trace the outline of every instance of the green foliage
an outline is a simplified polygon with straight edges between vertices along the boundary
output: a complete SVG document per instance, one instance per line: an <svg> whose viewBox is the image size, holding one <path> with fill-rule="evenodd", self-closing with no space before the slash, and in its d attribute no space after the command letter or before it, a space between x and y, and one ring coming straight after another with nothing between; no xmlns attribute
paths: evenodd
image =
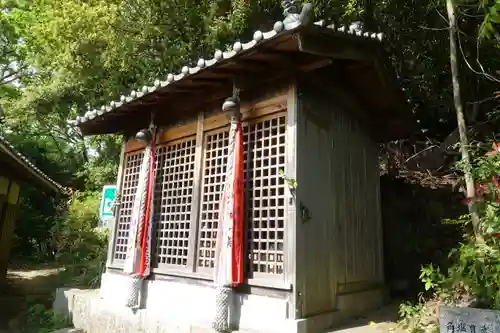
<svg viewBox="0 0 500 333"><path fill-rule="evenodd" d="M484 8L484 19L482 23L479 28L479 36L482 38L496 38L498 33L497 30L496 25L500 23L500 1L496 0L479 0L478 3L480 7Z"/></svg>
<svg viewBox="0 0 500 333"><path fill-rule="evenodd" d="M94 288L99 286L100 277L105 265L107 250L107 241L108 237L107 230L98 228L98 224L99 192L87 192L85 193L75 193L70 200L68 204L67 214L57 222L52 231L52 236L55 242L56 256L56 260L65 267L65 270L63 279L73 286L82 286Z"/></svg>
<svg viewBox="0 0 500 333"><path fill-rule="evenodd" d="M413 333L439 333L439 326L436 318L434 309L430 306L426 306L423 302L415 305L410 302L405 302L400 304L399 309L399 315L401 318L400 325L405 328L408 332Z"/></svg>
<svg viewBox="0 0 500 333"><path fill-rule="evenodd" d="M280 177L284 179L287 184L288 188L293 191L295 191L297 187L297 182L295 178L291 178L287 176L286 175L284 171L280 169L279 172Z"/></svg>
<svg viewBox="0 0 500 333"><path fill-rule="evenodd" d="M478 210L481 220L481 231L485 238L484 242L477 241L470 227L470 216L466 214L455 219L449 219L444 222L448 224L462 225L465 234L464 241L450 252L448 268L443 274L438 266L429 265L422 267L420 278L424 285L426 290L436 302L455 305L464 305L483 308L500 310L500 238L488 236L495 235L500 229L500 206L498 202L498 190L491 181L492 176L496 175L500 169L500 160L498 155L482 156L474 159L472 171L477 181L482 182L478 187L486 190L478 191L480 196L474 203ZM422 302L416 305L404 304L400 306L400 314L403 318L401 323L413 332L432 332L438 327L436 314L427 303Z"/></svg>
<svg viewBox="0 0 500 333"><path fill-rule="evenodd" d="M103 185L113 184L116 183L118 159L120 155L122 139L117 135L109 135L105 136L96 136L88 139L89 145L93 147L94 153L83 165L80 171L76 172L79 177L85 181L85 189L88 191L100 191Z"/></svg>
<svg viewBox="0 0 500 333"><path fill-rule="evenodd" d="M422 267L420 277L419 275L420 280L424 283L424 287L426 291L437 288L439 285L437 281L441 281L442 280L442 276L440 273L439 268L436 269L431 265L427 266Z"/></svg>
<svg viewBox="0 0 500 333"><path fill-rule="evenodd" d="M476 194L479 198L473 202L480 215L482 232L487 235L500 232L500 190L493 181L493 177L497 177L500 173L500 154L485 154L484 149L471 150L475 156L472 162L471 171L477 185ZM462 171L465 168L461 162L456 164ZM463 224L467 224L469 220L462 219Z"/></svg>
<svg viewBox="0 0 500 333"><path fill-rule="evenodd" d="M461 246L450 254L454 260L454 264L450 268L447 275L442 277L438 287L443 297L447 297L456 302L465 297L473 297L475 306L483 308L487 308L500 310L500 243L494 239L490 239L484 244L482 244L470 241L460 245Z"/></svg>
<svg viewBox="0 0 500 333"><path fill-rule="evenodd" d="M56 330L65 328L70 326L68 319L62 316L57 314L51 309L46 309L44 305L40 304L32 305L28 310L25 326L23 330L24 333L49 333Z"/></svg>
<svg viewBox="0 0 500 333"><path fill-rule="evenodd" d="M437 313L437 305L441 304L474 306L472 307L500 310L500 243L496 240L489 240L484 244L479 244L471 237L469 240L461 244L450 253L451 265L445 274L441 273L439 269L430 265L423 267L420 278L428 292L432 292L432 298L426 301L422 300L416 305L409 302L401 304L399 314L402 319L400 324L411 332L439 332Z"/></svg>
<svg viewBox="0 0 500 333"><path fill-rule="evenodd" d="M469 214L464 214L454 218L447 218L443 219L442 223L446 225L455 225L464 226L468 225L471 221L471 215Z"/></svg>
<svg viewBox="0 0 500 333"><path fill-rule="evenodd" d="M98 193L102 185L115 182L120 139L115 136L85 138L65 121L109 101L132 89L148 84L170 72L177 71L186 63L200 57L212 57L215 48L226 49L237 39L248 40L255 29L268 29L276 19L283 19L279 1L269 0L248 1L236 0L160 0L92 0L88 1L70 0L2 0L0 15L0 101L7 114L1 129L12 142L42 169L59 182L78 191L69 201L52 199L32 188L23 189L22 209L16 232L16 254L24 259L51 260L53 255L65 266L68 278L76 277L76 283L93 285L106 257L105 236L96 230ZM368 30L385 32L385 45L390 52L392 62L410 99L410 106L425 132L419 139L440 142L457 126L453 108L449 62L447 21L443 20L444 2L432 0L312 0L316 17L348 22L362 20ZM462 94L467 121L473 128L474 138L481 142L492 133L500 132L500 121L487 116L497 105L494 95L499 86L490 74L500 70L496 28L498 21L499 0L457 0ZM495 283L492 252L499 250L489 239L482 249L467 240L452 256L453 263L443 276L431 267L423 269L421 277L429 293L450 288L461 273L467 276L467 292L475 294L485 304L497 304L486 296ZM498 208L495 200L489 199L477 203L485 233L498 231ZM494 160L476 159L472 169L476 179L487 181L498 164ZM465 234L470 231L468 214L445 223L462 225ZM297 188L297 182L280 172L292 192ZM300 205L303 219L310 219L308 209ZM478 43L478 37L493 40ZM416 231L409 228L407 240ZM404 313L419 312L408 307ZM481 280L480 272L488 276Z"/></svg>

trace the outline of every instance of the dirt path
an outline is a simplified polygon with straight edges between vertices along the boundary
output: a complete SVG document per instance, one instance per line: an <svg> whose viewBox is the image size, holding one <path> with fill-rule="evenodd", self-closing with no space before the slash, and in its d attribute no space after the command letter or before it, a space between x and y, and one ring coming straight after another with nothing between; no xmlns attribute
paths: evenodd
<svg viewBox="0 0 500 333"><path fill-rule="evenodd" d="M59 285L61 269L52 265L42 265L35 267L20 267L9 270L6 280L0 286L0 304L2 304L2 311L0 311L0 333L15 332L21 328L20 325L24 322L24 317L28 308L35 304L43 304L46 306L51 306L52 302L53 293L55 289Z"/></svg>
<svg viewBox="0 0 500 333"><path fill-rule="evenodd" d="M398 302L394 302L351 321L347 324L339 328L330 331L327 333L408 333L397 325L398 311Z"/></svg>

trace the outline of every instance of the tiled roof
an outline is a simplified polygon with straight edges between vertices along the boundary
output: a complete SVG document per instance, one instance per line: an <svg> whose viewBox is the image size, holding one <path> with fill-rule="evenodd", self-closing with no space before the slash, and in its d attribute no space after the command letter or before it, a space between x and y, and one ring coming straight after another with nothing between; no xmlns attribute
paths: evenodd
<svg viewBox="0 0 500 333"><path fill-rule="evenodd" d="M12 157L16 162L20 164L31 172L33 176L34 176L40 180L48 187L55 191L60 192L63 188L62 186L53 180L48 176L44 173L31 162L30 162L28 158L15 149L13 145L4 138L0 136L0 151L4 152Z"/></svg>
<svg viewBox="0 0 500 333"><path fill-rule="evenodd" d="M82 124L95 118L114 111L121 107L174 82L182 80L202 70L210 67L223 60L232 58L243 51L249 50L257 46L260 42L274 38L286 31L294 30L307 23L304 14L305 4L301 13L287 13L285 8L287 16L285 20L275 22L273 29L266 32L259 31L255 31L252 40L245 43L235 42L231 51L225 52L218 50L215 51L214 56L210 59L199 59L195 67L184 66L179 73L170 73L165 78L155 80L152 86L143 86L139 91L133 90L128 96L122 95L119 101L112 101L108 105L104 105L100 108L88 111L82 116L78 116L73 120L67 122L72 125L77 125ZM360 39L364 39L377 40L381 41L383 37L382 33L367 32L360 29L358 24L352 24L348 26L336 26L333 24L328 24L326 20L322 20L314 23L314 25L328 29L337 33L351 35Z"/></svg>

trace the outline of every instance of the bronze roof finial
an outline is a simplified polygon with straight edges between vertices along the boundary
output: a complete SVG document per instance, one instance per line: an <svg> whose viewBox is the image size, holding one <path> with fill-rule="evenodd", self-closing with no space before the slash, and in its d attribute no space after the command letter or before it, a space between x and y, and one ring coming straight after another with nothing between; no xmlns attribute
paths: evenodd
<svg viewBox="0 0 500 333"><path fill-rule="evenodd" d="M295 28L301 25L306 25L310 23L313 14L312 7L311 3L304 3L300 11L298 7L295 3L295 0L283 0L282 5L284 9L283 14L285 15L285 19L283 21L284 26L285 30L290 30Z"/></svg>
<svg viewBox="0 0 500 333"><path fill-rule="evenodd" d="M285 0L281 2L284 9L284 14L285 16L289 16L291 14L298 14L298 9L296 5L295 4L295 0Z"/></svg>

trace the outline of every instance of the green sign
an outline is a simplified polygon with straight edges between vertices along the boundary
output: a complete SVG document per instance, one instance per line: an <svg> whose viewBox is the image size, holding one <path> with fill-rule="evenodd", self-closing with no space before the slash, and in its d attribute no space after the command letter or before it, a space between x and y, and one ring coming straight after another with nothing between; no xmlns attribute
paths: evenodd
<svg viewBox="0 0 500 333"><path fill-rule="evenodd" d="M103 187L103 189L100 207L99 215L102 219L109 218L113 217L113 205L115 201L116 195L116 185L107 185Z"/></svg>

